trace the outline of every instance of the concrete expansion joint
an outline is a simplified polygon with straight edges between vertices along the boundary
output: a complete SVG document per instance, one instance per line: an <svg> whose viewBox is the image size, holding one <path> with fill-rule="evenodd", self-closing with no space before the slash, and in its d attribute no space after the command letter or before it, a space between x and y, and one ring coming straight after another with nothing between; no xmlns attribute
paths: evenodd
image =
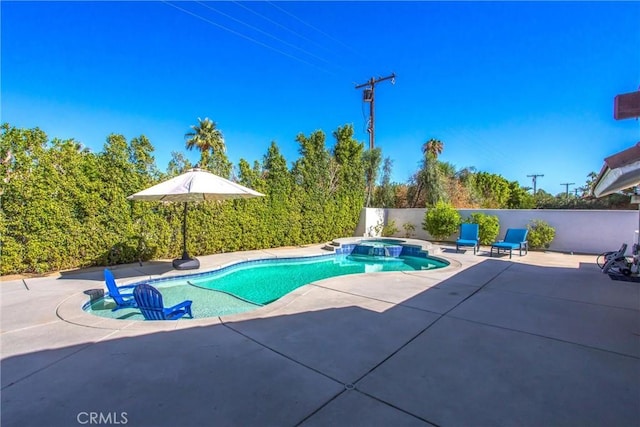
<svg viewBox="0 0 640 427"><path fill-rule="evenodd" d="M232 323L222 323L222 325L237 334L276 354L288 360L306 368L319 374L329 379L338 383L342 383L339 380L318 369L306 364L301 361L266 344L251 336L247 333L245 333L232 327Z"/></svg>
<svg viewBox="0 0 640 427"><path fill-rule="evenodd" d="M7 330L0 333L0 335L3 335L10 334L23 331L37 328L57 323L60 321L58 320L53 320L48 322L47 322L16 329Z"/></svg>
<svg viewBox="0 0 640 427"><path fill-rule="evenodd" d="M470 323L485 326L491 328L500 329L516 333L523 334L554 341L566 344L615 355L633 359L640 361L640 357L635 355L621 352L578 342L560 338L549 335L509 327L485 322L447 314L446 317Z"/></svg>
<svg viewBox="0 0 640 427"><path fill-rule="evenodd" d="M523 291L507 289L495 288L488 288L487 291L495 292L499 292L520 295L525 295L543 299L564 301L571 302L577 304L600 307L612 308L618 310L624 310L634 312L640 311L638 308L626 307L618 305L614 305L608 304L591 302L587 301L583 301L573 298L568 298L552 295L544 295L535 293L528 291Z"/></svg>

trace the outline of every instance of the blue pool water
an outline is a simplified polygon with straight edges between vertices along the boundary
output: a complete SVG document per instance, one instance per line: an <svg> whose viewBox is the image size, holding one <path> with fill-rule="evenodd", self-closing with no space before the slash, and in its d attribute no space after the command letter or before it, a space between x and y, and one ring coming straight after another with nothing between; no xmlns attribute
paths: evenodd
<svg viewBox="0 0 640 427"><path fill-rule="evenodd" d="M352 274L370 272L424 270L446 266L442 262L428 258L404 257L394 258L348 255L316 258L307 260L301 259L275 260L257 265L239 266L223 273L213 274L209 277L196 278L189 281L192 285L208 289L220 290L257 304L267 304L279 298L297 288L306 284L331 277Z"/></svg>
<svg viewBox="0 0 640 427"><path fill-rule="evenodd" d="M372 244L377 243L385 245L397 245L402 244L406 241L403 240L395 239L382 238L378 239L372 238L374 239L368 239L362 240L358 243L361 244Z"/></svg>
<svg viewBox="0 0 640 427"><path fill-rule="evenodd" d="M157 279L146 282L160 289L167 307L186 299L193 300L194 318L218 316L248 311L270 303L306 284L332 277L353 274L375 272L428 270L445 267L448 262L430 257L401 256L395 257L360 255L336 255L305 258L273 259L260 260L240 263L211 272L182 276L171 279ZM86 310L100 316L129 319L143 319L138 310L132 309L122 309L112 313L113 302L108 298L103 298L87 306Z"/></svg>

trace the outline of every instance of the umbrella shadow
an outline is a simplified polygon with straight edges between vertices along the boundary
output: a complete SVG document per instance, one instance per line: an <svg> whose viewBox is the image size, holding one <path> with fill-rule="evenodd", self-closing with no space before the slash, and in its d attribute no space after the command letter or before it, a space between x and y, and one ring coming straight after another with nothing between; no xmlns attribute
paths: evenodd
<svg viewBox="0 0 640 427"><path fill-rule="evenodd" d="M151 261L141 261L133 263L91 267L87 268L81 268L60 272L59 280L92 280L104 282L104 268L111 269L117 279L124 279L133 278L141 276L147 276L162 275L174 270L171 260L153 260Z"/></svg>

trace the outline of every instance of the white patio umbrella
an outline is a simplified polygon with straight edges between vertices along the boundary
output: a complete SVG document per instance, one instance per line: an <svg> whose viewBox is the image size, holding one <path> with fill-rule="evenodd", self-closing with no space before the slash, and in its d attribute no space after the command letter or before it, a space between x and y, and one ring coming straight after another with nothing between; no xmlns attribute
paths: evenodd
<svg viewBox="0 0 640 427"><path fill-rule="evenodd" d="M131 200L184 202L183 233L183 258L172 261L175 269L194 269L199 268L199 260L189 257L187 250L187 202L215 200L219 201L233 199L260 197L265 195L256 191L203 170L195 168L189 170L178 176L127 197Z"/></svg>

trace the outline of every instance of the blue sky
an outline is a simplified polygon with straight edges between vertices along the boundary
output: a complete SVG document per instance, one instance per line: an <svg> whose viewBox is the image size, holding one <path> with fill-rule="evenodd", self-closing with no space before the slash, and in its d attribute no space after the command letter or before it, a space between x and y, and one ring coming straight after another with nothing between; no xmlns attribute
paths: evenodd
<svg viewBox="0 0 640 427"><path fill-rule="evenodd" d="M563 182L585 183L587 173L601 169L603 158L640 142L640 121L633 119L613 120L613 96L640 88L640 2L297 2L154 2L6 2L0 2L1 23L1 120L17 127L40 127L52 138L73 138L99 152L108 134L118 132L129 139L144 134L153 142L158 168L165 170L172 150L185 152L184 135L199 117L213 119L224 134L230 159L236 164L241 157L251 162L262 159L271 141L276 141L290 164L299 156L295 135L323 129L330 147L336 127L353 123L358 139L368 144L365 119L369 108L354 85L396 72L395 86L388 81L376 85L376 145L394 161L394 181L403 182L417 169L423 142L434 137L445 143L441 159L460 167L472 166L530 186L530 173L544 174L537 186L555 194L564 191ZM194 151L188 155L195 162L199 156Z"/></svg>

